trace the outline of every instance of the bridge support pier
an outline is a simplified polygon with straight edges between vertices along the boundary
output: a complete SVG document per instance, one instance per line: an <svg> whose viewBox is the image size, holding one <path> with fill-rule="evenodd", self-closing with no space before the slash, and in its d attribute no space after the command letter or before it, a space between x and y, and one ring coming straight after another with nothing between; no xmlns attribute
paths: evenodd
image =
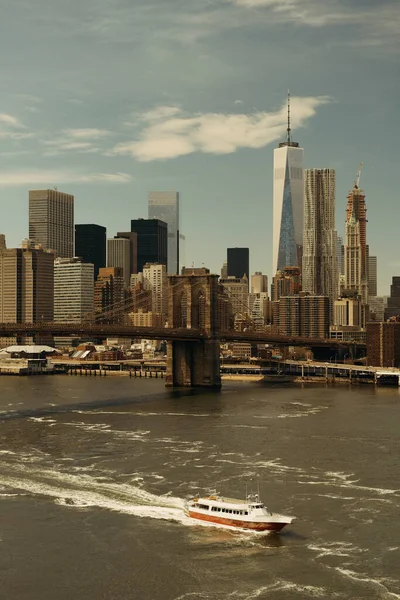
<svg viewBox="0 0 400 600"><path fill-rule="evenodd" d="M197 339L180 339L172 340L167 343L167 354L166 385L171 386L221 388L220 367L220 344L218 310L218 276L209 274L207 269L193 269L184 269L184 274L169 276L169 294L168 321L170 327L202 330L205 335Z"/></svg>
<svg viewBox="0 0 400 600"><path fill-rule="evenodd" d="M220 363L220 347L219 340L205 340L198 342L176 341L168 342L167 347L167 360L165 386L190 387L202 387L221 388Z"/></svg>

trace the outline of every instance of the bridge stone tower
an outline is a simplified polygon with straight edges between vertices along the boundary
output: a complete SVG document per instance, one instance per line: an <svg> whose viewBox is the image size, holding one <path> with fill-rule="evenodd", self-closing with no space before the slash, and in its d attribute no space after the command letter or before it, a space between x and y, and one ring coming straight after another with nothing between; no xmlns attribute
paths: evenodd
<svg viewBox="0 0 400 600"><path fill-rule="evenodd" d="M211 275L207 269L185 269L183 275L169 276L169 302L168 321L169 327L204 330L208 339L198 340L174 340L167 343L167 357L166 386L203 387L221 387L220 366L220 345L218 315L218 275Z"/></svg>

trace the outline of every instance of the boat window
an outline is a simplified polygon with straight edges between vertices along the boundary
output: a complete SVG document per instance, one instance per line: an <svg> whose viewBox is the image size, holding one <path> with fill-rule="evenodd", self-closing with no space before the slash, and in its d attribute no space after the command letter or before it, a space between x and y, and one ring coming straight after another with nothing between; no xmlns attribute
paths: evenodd
<svg viewBox="0 0 400 600"><path fill-rule="evenodd" d="M202 509L207 510L209 509L209 506L208 505L200 504L197 506Z"/></svg>
<svg viewBox="0 0 400 600"><path fill-rule="evenodd" d="M221 510L221 508L218 508L218 512L222 511Z"/></svg>
<svg viewBox="0 0 400 600"><path fill-rule="evenodd" d="M245 515L248 515L248 511L245 511Z"/></svg>

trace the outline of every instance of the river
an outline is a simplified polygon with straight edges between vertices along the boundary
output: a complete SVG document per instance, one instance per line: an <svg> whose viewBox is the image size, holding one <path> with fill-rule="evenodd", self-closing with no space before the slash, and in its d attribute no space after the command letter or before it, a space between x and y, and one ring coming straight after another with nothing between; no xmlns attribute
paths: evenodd
<svg viewBox="0 0 400 600"><path fill-rule="evenodd" d="M301 386L266 387L252 382L228 382L220 392L167 390L160 379L92 378L68 376L0 377L0 586L1 600L243 600L323 598L352 599L400 599L400 426L400 397L397 388ZM183 511L184 501L196 494L216 490L228 496L243 496L246 483L260 486L262 500L274 511L296 516L296 521L279 535L240 532L190 521Z"/></svg>

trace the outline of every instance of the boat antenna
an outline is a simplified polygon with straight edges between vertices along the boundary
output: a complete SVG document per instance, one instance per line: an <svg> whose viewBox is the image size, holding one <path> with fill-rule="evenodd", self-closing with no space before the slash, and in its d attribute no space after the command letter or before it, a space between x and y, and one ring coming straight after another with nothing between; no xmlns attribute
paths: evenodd
<svg viewBox="0 0 400 600"><path fill-rule="evenodd" d="M258 501L260 501L260 487L259 480L258 478L257 485L257 489Z"/></svg>
<svg viewBox="0 0 400 600"><path fill-rule="evenodd" d="M248 499L248 484L246 479L245 490L245 497L247 501Z"/></svg>

